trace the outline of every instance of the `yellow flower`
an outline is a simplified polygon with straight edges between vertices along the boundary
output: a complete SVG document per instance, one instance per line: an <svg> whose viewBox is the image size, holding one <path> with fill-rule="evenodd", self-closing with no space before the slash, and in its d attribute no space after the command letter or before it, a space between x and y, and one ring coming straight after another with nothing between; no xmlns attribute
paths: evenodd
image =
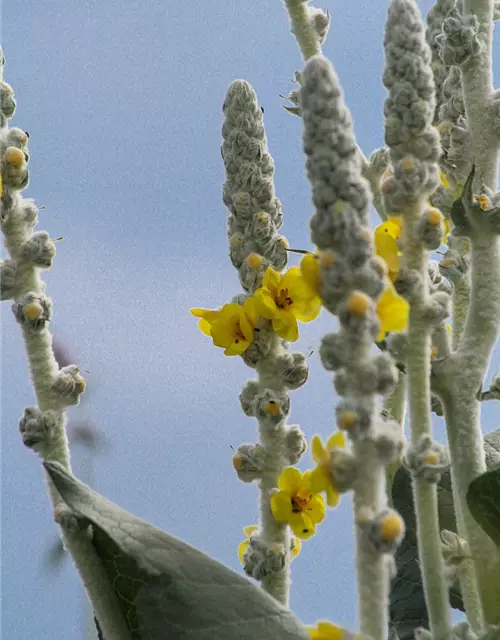
<svg viewBox="0 0 500 640"><path fill-rule="evenodd" d="M312 492L310 484L311 471L306 471L303 475L296 467L287 467L280 475L278 482L279 492L273 495L270 502L272 512L276 520L282 522L287 522L297 538L306 539L311 537L316 532L316 525L322 522L326 512L323 497Z"/></svg>
<svg viewBox="0 0 500 640"><path fill-rule="evenodd" d="M401 252L398 246L398 241L401 236L402 230L402 217L398 216L389 219L375 229L374 234L374 241L376 254L383 258L387 264L389 272L389 276L393 281L398 274L400 267L400 260Z"/></svg>
<svg viewBox="0 0 500 640"><path fill-rule="evenodd" d="M344 636L343 629L327 621L319 621L316 626L311 626L307 627L311 640L343 640Z"/></svg>
<svg viewBox="0 0 500 640"><path fill-rule="evenodd" d="M243 528L243 530L247 539L240 543L238 547L238 557L242 565L244 565L244 555L248 547L249 543L249 539L253 533L255 533L259 529L258 525L250 525ZM294 537L291 541L292 544L291 548L292 560L300 553L301 547L301 541Z"/></svg>
<svg viewBox="0 0 500 640"><path fill-rule="evenodd" d="M321 299L311 288L298 267L292 267L282 276L271 267L267 267L263 280L262 287L257 290L254 295L257 305L257 309L261 316L272 321L274 331L282 338L293 343L298 339L298 329L297 320L304 322L309 322L317 318L321 309Z"/></svg>
<svg viewBox="0 0 500 640"><path fill-rule="evenodd" d="M320 277L320 269L318 256L312 253L307 253L300 262L300 269L302 276L311 289L315 296L317 295Z"/></svg>
<svg viewBox="0 0 500 640"><path fill-rule="evenodd" d="M228 356L241 354L249 347L253 340L254 330L259 318L255 300L251 297L246 299L243 306L236 303L225 304L220 310L213 310L197 308L189 309L193 315L200 318L199 328L206 335L212 337L214 345L225 348L224 354Z"/></svg>
<svg viewBox="0 0 500 640"><path fill-rule="evenodd" d="M326 492L328 506L333 507L337 506L340 500L340 495L334 485L331 470L332 449L337 448L345 448L346 442L346 438L344 432L336 432L329 437L325 448L320 438L316 435L312 438L311 447L311 454L314 461L318 466L311 472L311 489L316 493Z"/></svg>
<svg viewBox="0 0 500 640"><path fill-rule="evenodd" d="M377 341L383 340L387 332L393 332L404 331L408 325L409 303L402 297L397 292L392 282L386 278L386 288L378 300L377 305L377 312L380 323L380 331L377 337Z"/></svg>

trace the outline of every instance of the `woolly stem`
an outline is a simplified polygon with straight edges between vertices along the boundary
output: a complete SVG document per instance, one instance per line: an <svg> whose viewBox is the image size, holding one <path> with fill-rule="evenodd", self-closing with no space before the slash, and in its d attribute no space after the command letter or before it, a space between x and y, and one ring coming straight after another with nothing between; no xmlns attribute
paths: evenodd
<svg viewBox="0 0 500 640"><path fill-rule="evenodd" d="M392 417L400 424L402 432L404 432L404 424L406 416L406 387L405 374L400 372L398 381L396 386L392 392L384 402L384 409L388 411ZM388 504L393 508L392 493L392 486L395 475L401 464L401 460L399 459L386 466L386 488Z"/></svg>
<svg viewBox="0 0 500 640"><path fill-rule="evenodd" d="M500 277L500 258L497 236L475 230L470 240L471 254L471 280L470 303L463 333L456 353L449 363L444 403L451 457L454 498L460 535L467 540L473 559L486 620L491 623L500 620L500 580L494 578L494 549L492 543L476 523L469 511L466 500L467 489L471 481L486 470L480 416L480 404L476 396L489 364L493 347L497 338L500 313L500 294L497 284ZM498 171L498 149L487 107L492 90L492 56L493 0L464 0L464 14L475 14L479 25L478 31L483 43L483 49L478 55L472 56L461 65L463 93L468 125L471 133L472 160L476 166L476 176L486 185L495 191ZM473 593L465 599L472 601Z"/></svg>
<svg viewBox="0 0 500 640"><path fill-rule="evenodd" d="M120 609L118 601L101 563L92 545L91 530L88 526L82 527L74 515L64 502L50 477L45 473L48 492L53 506L55 516L60 520L60 529L65 548L69 551L77 568L102 630L103 636L110 640L129 640L130 636ZM55 410L57 415L50 438L41 448L40 453L42 459L60 462L71 473L70 455L66 429L67 413L55 399L50 391L59 370L52 347L52 335L46 327L37 334L30 333L27 328L23 326L23 336L27 354L32 381L40 411ZM19 280L18 298L29 291L40 294L44 293L44 287L37 267L30 263L22 261L22 246L32 235L33 231L20 214L21 196L14 192L10 198L3 200L4 212L12 217L9 223L4 229L5 245L11 257L17 261ZM3 67L0 63L0 76Z"/></svg>
<svg viewBox="0 0 500 640"><path fill-rule="evenodd" d="M372 546L359 525L356 529L356 558L357 580L360 633L374 640L385 640L387 636L388 622L388 594L389 586L388 569L385 556ZM385 475L383 466L378 462L374 443L368 439L361 439L353 442L353 447L359 467L362 471L356 481L353 502L356 521L362 518L363 511L367 507L375 513L381 512L385 507Z"/></svg>
<svg viewBox="0 0 500 640"><path fill-rule="evenodd" d="M468 581L469 593L464 596L464 603L471 603L476 608L474 591L479 591L486 619L491 625L500 622L500 562L495 562L496 550L492 541L478 525L469 511L466 499L467 490L472 479L486 470L482 432L480 424L480 404L466 392L469 372L454 366L451 394L443 398L443 403L450 449L452 456L452 465L451 469L454 501L457 522L458 534L467 541L472 556L476 579L470 577ZM479 614L472 611L471 618L480 618Z"/></svg>
<svg viewBox="0 0 500 640"><path fill-rule="evenodd" d="M404 212L404 241L406 266L419 272L422 279L422 288L420 293L411 300L408 331L407 380L409 412L409 421L412 445L416 445L424 434L432 435L430 401L430 360L431 342L430 327L422 318L423 307L428 299L427 256L419 236L418 228L426 201L420 201ZM412 477L414 497L419 555L426 602L432 635L436 638L447 638L452 628L448 599L448 591L444 575L444 561L441 550L441 546L436 485L422 478Z"/></svg>
<svg viewBox="0 0 500 640"><path fill-rule="evenodd" d="M452 298L452 347L454 350L458 347L465 325L469 302L470 288L470 284L468 276L466 276L455 282Z"/></svg>
<svg viewBox="0 0 500 640"><path fill-rule="evenodd" d="M270 506L270 500L273 490L277 488L279 475L288 464L284 448L284 427L273 431L259 423L259 431L260 441L265 451L265 468L260 484L260 497L259 501L261 538L264 542L282 544L286 550L290 550L290 531L287 523L279 522L275 519ZM290 576L290 566L288 560L280 572L271 574L263 578L261 583L264 590L288 608L291 581ZM283 385L276 385L277 377L274 373L274 364L280 348L278 336L274 336L274 342L269 356L258 363L257 368L259 385L261 389L271 388L277 391L284 390Z"/></svg>
<svg viewBox="0 0 500 640"><path fill-rule="evenodd" d="M291 30L295 37L303 57L305 61L315 55L321 54L321 48L319 39L314 29L309 20L307 3L303 0L285 0L285 5L289 15L291 26Z"/></svg>

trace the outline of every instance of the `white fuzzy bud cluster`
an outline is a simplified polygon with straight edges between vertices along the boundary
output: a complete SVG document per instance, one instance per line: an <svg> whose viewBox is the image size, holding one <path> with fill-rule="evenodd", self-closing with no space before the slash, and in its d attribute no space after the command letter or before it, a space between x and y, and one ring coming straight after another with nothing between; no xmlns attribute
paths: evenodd
<svg viewBox="0 0 500 640"><path fill-rule="evenodd" d="M3 68L5 65L5 59L0 47L0 127L4 129L7 125L7 120L13 117L16 107L15 95L12 87L7 83L3 81Z"/></svg>
<svg viewBox="0 0 500 640"><path fill-rule="evenodd" d="M450 295L451 295L453 289L450 280L444 277L440 269L440 265L437 261L433 260L428 260L429 289L431 293L438 291L442 291Z"/></svg>
<svg viewBox="0 0 500 640"><path fill-rule="evenodd" d="M41 333L45 328L48 322L50 322L52 314L52 300L43 294L39 294L34 292L28 292L20 297L12 306L12 310L16 319L29 333L34 334Z"/></svg>
<svg viewBox="0 0 500 640"><path fill-rule="evenodd" d="M423 434L416 445L410 445L403 460L404 465L410 472L413 476L425 479L428 483L438 483L442 474L450 469L450 460L448 448L432 440L431 435Z"/></svg>
<svg viewBox="0 0 500 640"><path fill-rule="evenodd" d="M444 64L440 56L440 47L435 38L441 34L444 21L456 7L456 0L436 0L426 17L427 26L426 31L426 40L430 48L432 56L432 67L434 75L436 91L436 97L441 96L443 86L450 68L449 65ZM439 99L437 106L439 109ZM436 121L437 119L437 110L436 112Z"/></svg>
<svg viewBox="0 0 500 640"><path fill-rule="evenodd" d="M449 249L445 254L439 264L439 272L452 283L456 283L460 280L467 276L470 265L470 261L468 255L462 255L457 251L453 249Z"/></svg>
<svg viewBox="0 0 500 640"><path fill-rule="evenodd" d="M390 93L384 104L385 126L385 140L391 151L393 175L385 180L381 188L386 211L395 214L403 213L407 207L423 196L432 194L439 186L439 174L437 162L441 154L439 135L433 125L436 104L434 78L431 66L431 51L425 40L423 27L417 5L413 0L393 0L390 5L384 41L386 62L383 81Z"/></svg>
<svg viewBox="0 0 500 640"><path fill-rule="evenodd" d="M361 529L366 539L377 552L393 555L397 549L404 537L405 531L405 525L403 520L399 514L392 509L386 509L375 515L370 508L365 508L360 511L357 521L357 524Z"/></svg>
<svg viewBox="0 0 500 640"><path fill-rule="evenodd" d="M322 9L310 6L308 6L307 11L310 24L312 25L318 36L320 44L323 44L325 42L330 26L330 16L328 10L325 13Z"/></svg>
<svg viewBox="0 0 500 640"><path fill-rule="evenodd" d="M223 106L223 110L225 118L222 129L223 142L221 152L226 172L226 180L223 186L223 200L230 213L228 220L228 231L231 262L240 271L249 254L256 254L261 257L276 270L281 271L287 264L286 240L276 232L282 225L281 203L275 196L273 179L274 165L268 150L261 109L258 104L257 97L250 84L242 80L234 80L228 89ZM252 292L260 284L259 277L263 272L249 274L248 263L240 274L241 285L248 291ZM263 262L256 270L263 266Z"/></svg>
<svg viewBox="0 0 500 640"><path fill-rule="evenodd" d="M17 282L16 263L12 260L6 260L4 261L0 261L0 299L2 300L12 299L17 294Z"/></svg>
<svg viewBox="0 0 500 640"><path fill-rule="evenodd" d="M54 436L56 429L58 423L61 419L60 413L50 410L43 412L36 408L30 407L25 409L24 414L20 421L19 427L24 445L39 453L50 443Z"/></svg>
<svg viewBox="0 0 500 640"><path fill-rule="evenodd" d="M377 426L376 432L373 438L380 461L386 465L400 459L403 453L405 442L404 434L400 424L385 411L382 411Z"/></svg>
<svg viewBox="0 0 500 640"><path fill-rule="evenodd" d="M447 581L450 587L457 582L460 568L464 565L464 562L471 560L467 542L456 533L448 530L441 530L442 549L445 566L445 570Z"/></svg>
<svg viewBox="0 0 500 640"><path fill-rule="evenodd" d="M285 437L285 449L290 465L294 465L298 463L302 456L307 450L307 440L303 432L298 425L291 425L287 427Z"/></svg>
<svg viewBox="0 0 500 640"><path fill-rule="evenodd" d="M441 33L436 37L436 41L440 49L440 56L443 62L448 65L460 65L466 62L470 57L478 55L482 50L484 45L482 40L478 35L478 27L479 23L477 18L474 14L464 15L455 7L444 20Z"/></svg>
<svg viewBox="0 0 500 640"><path fill-rule="evenodd" d="M54 243L50 238L49 234L45 231L41 231L33 234L30 239L25 242L20 248L18 261L29 263L41 269L49 269L52 265L52 261L56 253L56 249Z"/></svg>
<svg viewBox="0 0 500 640"><path fill-rule="evenodd" d="M51 387L51 391L57 400L60 408L79 404L80 396L85 390L86 384L83 377L81 376L79 367L76 365L69 365L59 370Z"/></svg>
<svg viewBox="0 0 500 640"><path fill-rule="evenodd" d="M233 457L233 465L238 477L242 482L249 483L259 479L264 468L265 460L265 450L260 444L242 444L237 449Z"/></svg>
<svg viewBox="0 0 500 640"><path fill-rule="evenodd" d="M281 572L285 566L289 553L283 545L264 542L258 533L254 533L249 539L248 546L244 554L244 570L246 574L258 581L272 574Z"/></svg>

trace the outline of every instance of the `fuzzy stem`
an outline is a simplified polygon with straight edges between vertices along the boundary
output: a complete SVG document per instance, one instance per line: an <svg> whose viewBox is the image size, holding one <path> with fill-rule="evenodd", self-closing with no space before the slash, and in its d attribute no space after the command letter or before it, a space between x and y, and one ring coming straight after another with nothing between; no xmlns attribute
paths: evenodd
<svg viewBox="0 0 500 640"><path fill-rule="evenodd" d="M291 26L291 30L295 37L303 57L305 61L314 56L321 54L321 48L319 39L314 29L309 20L307 3L303 0L285 0L285 5L289 15Z"/></svg>
<svg viewBox="0 0 500 640"><path fill-rule="evenodd" d="M290 549L290 531L287 523L279 522L275 519L270 506L270 499L273 490L277 488L279 475L289 463L285 455L284 445L285 441L284 426L273 432L259 423L259 431L260 441L265 451L265 469L260 484L260 496L259 500L260 514L261 539L265 542L282 544L286 550ZM291 583L289 562L286 562L282 571L267 576L262 579L261 583L264 590L285 606L289 607L290 587ZM257 365L258 381L261 389L272 389L278 391L284 391L282 384L276 384L279 379L275 374L275 362L280 349L280 339L274 335L274 341L268 357L261 360Z"/></svg>
<svg viewBox="0 0 500 640"><path fill-rule="evenodd" d="M398 381L396 386L392 392L384 402L384 407L400 425L403 432L406 415L406 387L405 374L400 372ZM388 504L393 508L392 493L392 486L395 475L401 464L401 460L399 459L386 466L386 488Z"/></svg>
<svg viewBox="0 0 500 640"><path fill-rule="evenodd" d="M471 481L486 470L480 416L480 404L476 395L486 373L497 337L500 314L500 292L497 284L500 277L500 256L497 236L476 230L471 236L471 281L470 304L463 334L456 355L450 364L449 388L444 403L452 463L452 474L457 521L468 544L473 558L486 620L491 623L498 622L500 617L500 580L494 576L494 549L492 543L475 521L469 511L466 500L467 489ZM492 92L492 62L493 0L464 0L464 14L473 13L478 21L478 34L482 37L483 49L478 55L470 57L461 67L464 102L468 125L471 133L472 157L479 180L492 189L496 189L499 157L496 137L492 135L492 124L488 109L488 101Z"/></svg>
<svg viewBox="0 0 500 640"><path fill-rule="evenodd" d="M389 586L388 569L385 557L368 542L359 525L356 529L356 560L359 609L359 616L360 632L373 640L385 640L387 636L388 622L388 594ZM356 521L361 515L364 508L368 508L379 514L385 507L385 475L383 466L379 463L373 442L367 439L353 442L353 447L360 469L365 470L359 476L356 482L353 501Z"/></svg>
<svg viewBox="0 0 500 640"><path fill-rule="evenodd" d="M409 410L409 421L412 444L416 445L424 434L432 435L430 401L430 362L431 340L430 329L427 323L422 320L422 309L428 299L427 256L419 236L418 228L425 204L422 200L404 212L404 239L406 266L419 272L422 278L422 289L420 295L412 299L410 308L408 333L407 382ZM426 603L428 611L431 631L436 639L447 638L451 633L451 619L448 600L448 592L444 576L444 560L442 555L438 512L437 489L435 484L431 484L423 478L413 477L413 485L419 552Z"/></svg>
<svg viewBox="0 0 500 640"><path fill-rule="evenodd" d="M467 540L472 557L477 579L469 577L468 584L470 591L464 598L464 602L475 604L474 590L480 593L485 616L488 622L492 624L500 622L500 563L495 561L495 547L491 540L478 525L469 511L466 500L467 489L472 479L486 470L482 432L480 424L480 404L466 394L468 371L459 371L457 366L454 373L452 393L444 399L443 403L450 449L452 453L452 478L454 502L457 521L458 534ZM471 618L478 618L479 614L471 612Z"/></svg>
<svg viewBox="0 0 500 640"><path fill-rule="evenodd" d="M129 640L130 636L120 609L118 600L107 577L105 570L92 545L91 530L88 526L82 527L74 515L64 502L48 474L44 473L48 491L55 515L61 523L60 530L65 547L71 555L81 578L101 627L103 635L108 640ZM71 473L70 455L66 429L67 411L62 409L50 391L59 371L52 347L52 336L47 327L35 335L23 327L23 334L33 386L40 411L55 410L57 414L53 432L49 440L38 450L42 459L60 462ZM44 287L37 267L22 259L22 248L25 242L30 239L33 233L32 229L15 210L20 207L22 198L19 193L12 193L7 200L3 200L2 205L5 209L9 207L13 213L11 221L4 228L4 243L12 259L16 260L18 271L18 290L16 298L30 291L40 294L44 292ZM0 76L2 71L2 66L0 62Z"/></svg>
<svg viewBox="0 0 500 640"><path fill-rule="evenodd" d="M458 280L454 285L452 300L453 307L452 308L452 347L454 350L458 347L465 325L469 302L470 288L470 284L468 276Z"/></svg>

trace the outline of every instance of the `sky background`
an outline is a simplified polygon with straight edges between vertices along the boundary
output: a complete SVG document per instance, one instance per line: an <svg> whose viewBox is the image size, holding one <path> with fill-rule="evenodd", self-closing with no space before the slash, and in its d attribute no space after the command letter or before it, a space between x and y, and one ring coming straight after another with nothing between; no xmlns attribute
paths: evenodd
<svg viewBox="0 0 500 640"><path fill-rule="evenodd" d="M48 230L53 238L62 237L52 269L43 275L55 307L51 331L68 349L74 362L86 371L88 387L80 407L68 410L71 423L88 419L107 438L109 449L94 458L93 486L111 500L241 573L236 551L246 525L257 522L258 486L238 482L231 463L231 448L256 439L256 422L243 414L237 398L242 385L253 373L239 357L227 358L202 335L188 309L193 306L219 307L242 289L227 255L226 216L220 193L225 174L220 153L223 102L228 85L238 77L251 82L263 107L269 150L275 161L275 188L284 208L284 233L292 247L312 249L307 222L313 213L301 146L302 121L284 111L280 97L297 86L290 82L302 61L280 0L195 0L189 1L48 0L44 2L4 0L1 36L6 60L5 79L15 90L19 108L10 124L30 132L30 184L24 195L45 206L37 230ZM2 594L2 629L5 639L84 640L84 594L70 561L49 572L44 561L57 536L39 460L22 444L17 425L25 407L35 405L21 333L7 302L2 305L2 432L1 436ZM357 141L367 156L383 144L382 40L387 6L384 1L325 1L318 5L332 13L331 29L323 50L338 72L354 121ZM351 498L348 494L304 546L292 567L291 608L306 625L323 618L356 629L356 599ZM300 424L309 440L315 432L326 438L334 429L334 397L331 374L324 371L316 353L322 335L337 325L325 310L316 322L301 326L296 350L311 350L309 383L292 394L291 424ZM80 448L73 449L74 474L88 480L88 455ZM498 427L493 404L485 403L484 431ZM298 465L301 470L313 467L309 452ZM436 436L444 440L443 422L436 419ZM419 3L426 14L430 1Z"/></svg>

